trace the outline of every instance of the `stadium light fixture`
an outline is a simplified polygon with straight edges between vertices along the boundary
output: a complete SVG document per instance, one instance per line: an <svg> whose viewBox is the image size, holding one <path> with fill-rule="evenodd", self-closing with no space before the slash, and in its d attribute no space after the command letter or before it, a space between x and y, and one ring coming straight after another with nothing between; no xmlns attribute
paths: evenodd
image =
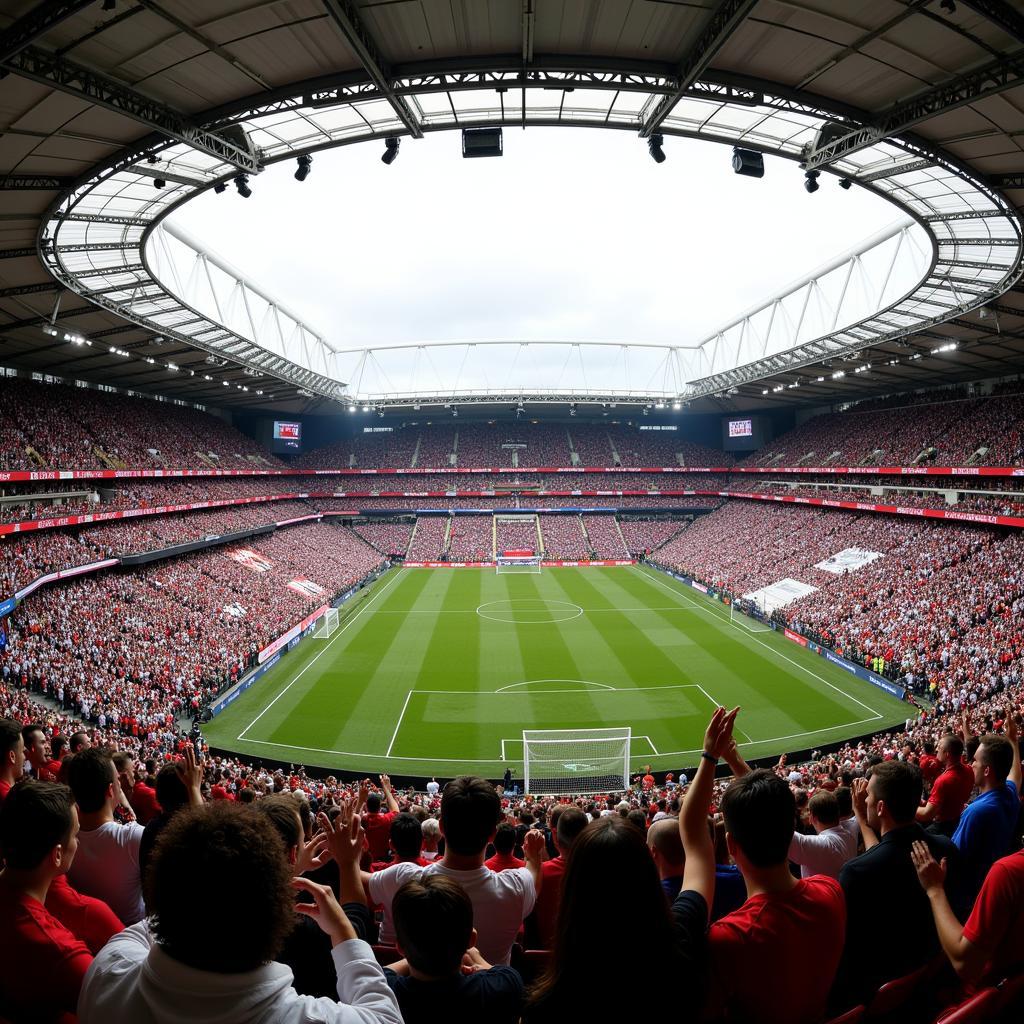
<svg viewBox="0 0 1024 1024"><path fill-rule="evenodd" d="M238 194L242 197L247 199L252 196L252 192L248 185L248 175L244 174L235 176L234 181Z"/></svg>
<svg viewBox="0 0 1024 1024"><path fill-rule="evenodd" d="M366 413L370 411L370 406L365 404L362 408L362 412Z"/></svg>
<svg viewBox="0 0 1024 1024"><path fill-rule="evenodd" d="M380 160L386 165L391 165L397 157L401 140L397 137L390 137L385 140L385 151Z"/></svg>
<svg viewBox="0 0 1024 1024"><path fill-rule="evenodd" d="M663 148L664 136L660 133L655 133L650 136L648 140L648 147L650 156L656 163L661 164L666 160L666 155Z"/></svg>
<svg viewBox="0 0 1024 1024"><path fill-rule="evenodd" d="M768 389L765 389L761 391L763 396L768 395Z"/></svg>
<svg viewBox="0 0 1024 1024"><path fill-rule="evenodd" d="M744 149L738 147L733 149L732 165L734 172L739 175L757 178L764 178L764 168L763 155L756 151Z"/></svg>
<svg viewBox="0 0 1024 1024"><path fill-rule="evenodd" d="M297 158L298 167L294 175L295 180L300 182L305 181L309 175L313 158L311 155L305 154Z"/></svg>
<svg viewBox="0 0 1024 1024"><path fill-rule="evenodd" d="M817 180L820 174L818 170L810 170L805 172L805 176L804 187L807 192L811 194L817 192L820 187Z"/></svg>
<svg viewBox="0 0 1024 1024"><path fill-rule="evenodd" d="M847 177L842 177L838 183L839 187L845 190L849 190L852 186L852 180Z"/></svg>
<svg viewBox="0 0 1024 1024"><path fill-rule="evenodd" d="M213 190L215 194L222 194L226 191L227 187L226 183L222 182L218 182L213 186Z"/></svg>
<svg viewBox="0 0 1024 1024"><path fill-rule="evenodd" d="M823 376L818 376L817 378L817 382L820 383L825 381L825 377Z"/></svg>
<svg viewBox="0 0 1024 1024"><path fill-rule="evenodd" d="M840 379L846 376L845 371L841 370L838 370L832 373L832 379Z"/></svg>
<svg viewBox="0 0 1024 1024"><path fill-rule="evenodd" d="M53 337L57 337L59 333L58 329L52 324L48 324L43 327L42 331L45 335Z"/></svg>
<svg viewBox="0 0 1024 1024"><path fill-rule="evenodd" d="M207 374L204 374L204 380L212 382L213 378Z"/></svg>
<svg viewBox="0 0 1024 1024"><path fill-rule="evenodd" d="M354 413L357 411L357 407L354 405L349 405L348 409L349 413Z"/></svg>
<svg viewBox="0 0 1024 1024"><path fill-rule="evenodd" d="M165 188L167 183L166 180L159 178L154 178L153 181L154 188L160 190Z"/></svg>
<svg viewBox="0 0 1024 1024"><path fill-rule="evenodd" d="M176 364L172 362L168 362L167 367L168 371L177 372L179 368Z"/></svg>
<svg viewBox="0 0 1024 1024"><path fill-rule="evenodd" d="M681 410L681 405L679 402L675 402L674 404L673 402L673 410L677 411Z"/></svg>

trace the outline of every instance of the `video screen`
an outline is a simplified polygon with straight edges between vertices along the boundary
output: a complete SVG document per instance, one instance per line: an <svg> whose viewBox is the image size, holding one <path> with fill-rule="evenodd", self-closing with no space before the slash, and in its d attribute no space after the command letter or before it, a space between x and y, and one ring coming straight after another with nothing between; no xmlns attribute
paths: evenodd
<svg viewBox="0 0 1024 1024"><path fill-rule="evenodd" d="M752 419L743 419L741 420L730 420L728 423L728 435L730 438L743 437L749 437L753 435Z"/></svg>
<svg viewBox="0 0 1024 1024"><path fill-rule="evenodd" d="M274 421L273 438L276 440L292 440L297 441L301 440L301 423L297 422Z"/></svg>

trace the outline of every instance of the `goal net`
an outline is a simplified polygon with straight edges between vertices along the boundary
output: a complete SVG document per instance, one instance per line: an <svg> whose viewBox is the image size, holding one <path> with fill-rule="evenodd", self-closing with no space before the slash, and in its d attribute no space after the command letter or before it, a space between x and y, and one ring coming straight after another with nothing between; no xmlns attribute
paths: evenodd
<svg viewBox="0 0 1024 1024"><path fill-rule="evenodd" d="M592 793L629 790L630 727L564 730L522 730L525 793L548 794Z"/></svg>
<svg viewBox="0 0 1024 1024"><path fill-rule="evenodd" d="M765 605L753 598L738 598L730 602L730 619L732 624L754 633L771 632L771 628L768 624L768 615Z"/></svg>
<svg viewBox="0 0 1024 1024"><path fill-rule="evenodd" d="M541 565L542 561L541 556L511 556L502 554L496 557L496 574L523 573L541 574L542 569Z"/></svg>
<svg viewBox="0 0 1024 1024"><path fill-rule="evenodd" d="M329 608L321 619L313 635L313 639L326 639L332 636L338 627L339 621L339 612L337 608Z"/></svg>

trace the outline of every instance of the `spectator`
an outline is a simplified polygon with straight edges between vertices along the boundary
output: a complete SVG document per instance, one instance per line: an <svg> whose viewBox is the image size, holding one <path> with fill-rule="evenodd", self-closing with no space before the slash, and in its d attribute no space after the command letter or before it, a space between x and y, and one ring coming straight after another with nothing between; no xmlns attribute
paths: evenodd
<svg viewBox="0 0 1024 1024"><path fill-rule="evenodd" d="M311 1024L318 1021L345 1024L401 1024L400 1012L368 945L360 939L330 889L300 878L293 881L281 838L266 818L237 803L221 801L179 812L160 836L147 879L147 897L154 913L149 922L139 922L115 937L97 957L83 985L79 1006L80 1024L129 1024L180 1017L198 1024L229 1019L240 1024ZM274 961L294 921L293 896L296 887L310 894L315 902L296 906L314 919L330 939L340 1002L296 993L289 968ZM198 880L217 879L215 898L209 898Z"/></svg>
<svg viewBox="0 0 1024 1024"><path fill-rule="evenodd" d="M711 1012L724 1010L738 1019L756 1020L765 1024L815 1024L824 1014L829 987L842 953L846 913L842 891L837 881L824 875L795 880L788 867L788 854L793 838L796 805L791 789L778 775L766 769L751 772L737 755L734 744L725 752L737 779L726 791L722 801L728 847L746 882L748 898L742 907L711 925L709 933L711 964ZM814 949L815 969L809 973L791 951L796 948Z"/></svg>
<svg viewBox="0 0 1024 1024"><path fill-rule="evenodd" d="M380 870L387 867L389 863L411 863L426 867L429 862L421 857L422 843L422 827L418 819L410 812L399 812L391 821L389 835L389 849L392 855L391 861L379 862L372 865L371 871Z"/></svg>
<svg viewBox="0 0 1024 1024"><path fill-rule="evenodd" d="M654 861L662 887L670 904L681 891L685 858L677 819L668 817L652 824L647 833L647 843Z"/></svg>
<svg viewBox="0 0 1024 1024"><path fill-rule="evenodd" d="M864 834L866 851L846 864L839 876L847 900L846 944L834 991L836 1004L845 1007L866 999L885 981L907 974L928 961L938 950L938 941L926 900L914 882L914 868L911 856L912 843L922 841L941 858L956 866L960 863L956 849L947 837L925 831L915 819L922 788L920 772L916 767L894 759L874 766L869 780L856 779L853 796L856 815ZM884 957L878 955L879 921L900 920L903 933L914 938L912 942L889 943ZM958 903L956 867L951 872L947 889Z"/></svg>
<svg viewBox="0 0 1024 1024"><path fill-rule="evenodd" d="M525 866L525 862L514 856L513 852L516 845L517 835L516 830L510 823L503 822L497 827L492 844L495 850L495 854L485 861L485 866L492 871L498 872L512 868L521 868Z"/></svg>
<svg viewBox="0 0 1024 1024"><path fill-rule="evenodd" d="M161 809L157 800L155 789L136 776L134 760L129 753L118 752L113 755L113 761L122 793L126 796L139 823L144 826L160 813Z"/></svg>
<svg viewBox="0 0 1024 1024"><path fill-rule="evenodd" d="M844 864L857 854L857 842L851 831L840 824L839 803L835 795L827 790L822 790L813 794L808 803L809 820L815 834L805 835L795 831L789 850L789 860L800 866L802 879L821 874L837 879Z"/></svg>
<svg viewBox="0 0 1024 1024"><path fill-rule="evenodd" d="M713 765L730 742L735 713L717 709L703 740L707 758L703 759L683 805L678 825L685 856L683 888L670 909L642 834L619 815L602 816L588 825L573 842L566 866L554 942L548 967L531 993L523 1019L526 1024L552 1024L568 1020L614 1020L620 1013L635 1012L636 993L631 987L594 985L595 964L631 964L637 957L637 936L643 936L645 972L657 979L672 978L672 985L653 985L645 992L644 1015L653 1020L678 1017L678 992L686 992L689 1005L700 1006L706 970L706 935L709 905L714 883L714 855L705 820L713 786ZM595 898L595 893L607 890L610 879L614 880L617 898L607 903Z"/></svg>
<svg viewBox="0 0 1024 1024"><path fill-rule="evenodd" d="M50 747L45 729L40 723L30 723L22 728L23 745L25 760L30 765L32 772L32 777L40 781L55 781L56 773L53 769L53 764Z"/></svg>
<svg viewBox="0 0 1024 1024"><path fill-rule="evenodd" d="M5 924L0 930L0 1007L17 1020L56 1021L74 1013L83 979L93 959L88 947L43 906L53 880L67 871L76 856L78 824L77 815L66 787L28 779L11 789L0 810L0 846L6 865L0 877L0 916Z"/></svg>
<svg viewBox="0 0 1024 1024"><path fill-rule="evenodd" d="M1015 719L1011 716L1007 719L1007 737L991 734L983 735L973 758L974 779L980 795L965 809L952 840L962 855L966 877L965 888L966 897L970 902L977 895L989 869L995 861L1007 853L1020 814L1021 762Z"/></svg>
<svg viewBox="0 0 1024 1024"><path fill-rule="evenodd" d="M543 862L541 866L542 881L533 912L527 920L527 941L530 948L552 949L563 880L567 857L575 840L588 824L588 816L576 806L566 806L558 817L554 838L558 856Z"/></svg>
<svg viewBox="0 0 1024 1024"><path fill-rule="evenodd" d="M937 760L942 769L935 779L926 804L917 810L917 821L930 826L930 830L946 836L952 836L974 787L974 772L963 760L964 744L960 737L950 734L941 738L937 750ZM922 762L922 776L925 771Z"/></svg>
<svg viewBox="0 0 1024 1024"><path fill-rule="evenodd" d="M126 807L110 755L99 748L92 747L80 751L70 760L68 774L72 792L76 800L81 828L77 854L68 874L75 887L106 902L125 924L133 924L145 917L138 852L144 829L134 821L121 824L114 819L115 805Z"/></svg>
<svg viewBox="0 0 1024 1024"><path fill-rule="evenodd" d="M451 878L436 874L405 882L395 895L393 903L398 948L404 958L385 970L388 983L397 998L405 1024L431 1024L442 1019L448 1024L517 1024L524 988L518 973L510 967L489 965L475 947L477 933L473 925L473 905L462 887Z"/></svg>
<svg viewBox="0 0 1024 1024"><path fill-rule="evenodd" d="M440 829L445 841L445 855L424 869L412 864L397 864L369 876L367 888L371 903L391 908L395 894L406 881L437 873L452 878L464 888L473 903L474 919L479 925L478 945L485 962L508 965L511 946L524 918L532 911L541 882L541 857L544 836L538 831L528 832L525 842L526 867L494 873L484 866L486 847L492 840L501 816L501 802L493 786L481 778L463 776L448 783L442 795ZM381 942L393 941L394 936L382 933Z"/></svg>
<svg viewBox="0 0 1024 1024"><path fill-rule="evenodd" d="M431 799L436 798L441 787L433 776L430 781L426 785L426 792Z"/></svg>
<svg viewBox="0 0 1024 1024"><path fill-rule="evenodd" d="M145 825L139 848L140 875L144 876L157 839L176 812L189 804L200 805L203 801L201 790L202 778L202 769L197 763L194 748L189 743L185 747L182 761L166 765L157 774L155 792L160 812Z"/></svg>
<svg viewBox="0 0 1024 1024"><path fill-rule="evenodd" d="M962 927L946 896L946 859L936 862L927 843L914 842L912 856L919 880L927 895L942 948L962 983L970 987L986 977L994 984L1007 975L1019 972L1024 965L1024 849L995 862L987 875L966 924Z"/></svg>
<svg viewBox="0 0 1024 1024"><path fill-rule="evenodd" d="M380 813L381 797L377 792L369 793L366 799L366 813L361 816L372 861L384 861L388 859L391 824L399 812L399 806L394 796L388 775L380 775L380 783L386 799L388 809L386 813ZM368 779L364 785L368 785Z"/></svg>
<svg viewBox="0 0 1024 1024"><path fill-rule="evenodd" d="M440 829L436 818L430 817L423 821L421 825L422 839L423 843L421 853L422 859L428 862L435 861L439 854Z"/></svg>
<svg viewBox="0 0 1024 1024"><path fill-rule="evenodd" d="M25 757L25 746L20 724L10 719L0 719L0 806L12 787L22 776Z"/></svg>

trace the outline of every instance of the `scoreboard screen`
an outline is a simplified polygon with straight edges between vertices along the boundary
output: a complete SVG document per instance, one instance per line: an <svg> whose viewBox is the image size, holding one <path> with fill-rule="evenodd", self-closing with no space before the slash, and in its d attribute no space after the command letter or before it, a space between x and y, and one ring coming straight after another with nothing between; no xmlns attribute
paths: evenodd
<svg viewBox="0 0 1024 1024"><path fill-rule="evenodd" d="M739 420L730 420L728 423L728 436L731 438L744 437L751 437L753 433L752 423L752 419L743 419Z"/></svg>
<svg viewBox="0 0 1024 1024"><path fill-rule="evenodd" d="M299 441L301 438L301 424L297 422L274 421L273 436L274 440Z"/></svg>

